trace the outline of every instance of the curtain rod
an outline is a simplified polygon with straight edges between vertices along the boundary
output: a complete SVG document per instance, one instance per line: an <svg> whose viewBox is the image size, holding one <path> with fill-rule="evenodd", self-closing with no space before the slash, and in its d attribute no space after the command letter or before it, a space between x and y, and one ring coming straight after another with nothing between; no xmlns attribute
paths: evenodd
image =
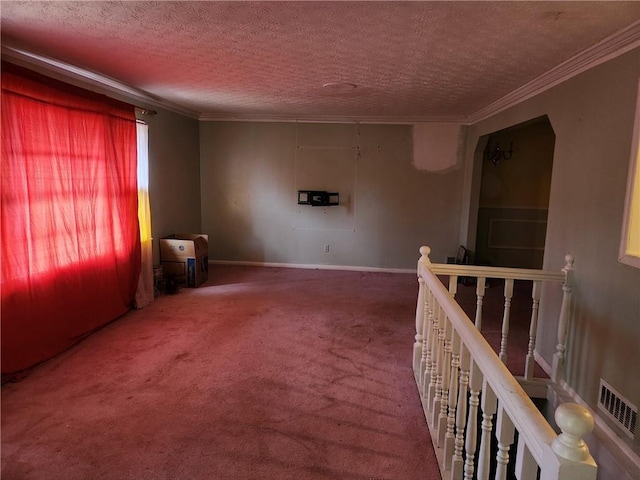
<svg viewBox="0 0 640 480"><path fill-rule="evenodd" d="M136 113L143 115L156 115L158 112L154 110L141 107L135 106L135 109Z"/></svg>

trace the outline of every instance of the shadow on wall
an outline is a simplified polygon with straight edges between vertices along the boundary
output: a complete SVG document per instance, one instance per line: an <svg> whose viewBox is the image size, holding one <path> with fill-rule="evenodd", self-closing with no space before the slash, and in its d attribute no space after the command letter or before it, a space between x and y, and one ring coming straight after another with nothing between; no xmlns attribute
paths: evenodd
<svg viewBox="0 0 640 480"><path fill-rule="evenodd" d="M216 243L223 253L225 251L225 259L233 261L245 261L261 263L265 261L265 248L263 239L255 234L252 220L254 216L251 206L253 202L248 202L240 207L236 204L233 209L234 215L230 222L225 222L225 227L232 231L233 235L219 235ZM241 243L233 239L242 239Z"/></svg>

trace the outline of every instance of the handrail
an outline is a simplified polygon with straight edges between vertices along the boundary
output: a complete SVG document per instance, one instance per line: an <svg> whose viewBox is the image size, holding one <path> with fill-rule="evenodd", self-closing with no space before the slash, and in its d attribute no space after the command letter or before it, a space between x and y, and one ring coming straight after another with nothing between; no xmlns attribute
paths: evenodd
<svg viewBox="0 0 640 480"><path fill-rule="evenodd" d="M534 365L534 353L536 337L538 310L541 292L540 288L543 282L553 282L562 284L563 298L561 310L558 320L557 340L556 351L553 357L551 376L554 382L558 383L563 379L564 355L569 317L569 307L572 287L574 258L570 255L565 255L565 264L560 271L484 266L461 264L436 264L429 262L429 269L436 275L449 276L449 293L455 296L457 289L457 278L477 278L477 306L475 322L477 328L481 329L482 313L482 299L486 279L499 279L505 281L505 309L502 329L503 336L500 347L500 359L506 362L509 324L509 308L513 291L513 281L518 280L533 281L532 300L533 298L532 316L530 324L529 346L525 364L525 378L530 381L533 377Z"/></svg>
<svg viewBox="0 0 640 480"><path fill-rule="evenodd" d="M472 479L477 464L478 478L488 478L490 457L495 453L496 479L505 479L515 432L519 434L515 460L516 476L522 480L561 480L570 479L595 480L598 468L582 438L593 429L593 418L587 409L577 404L562 404L555 410L555 420L562 433L558 435L533 403L521 384L506 367L506 339L514 280L533 280L532 300L532 317L527 357L532 363L535 325L541 284L546 281L562 283L563 299L559 316L558 339L551 381L556 383L562 372L573 266L573 257L565 256L566 264L561 272L444 264L432 264L428 257L431 249L422 246L417 270L419 286L416 314L416 332L413 350L413 368L441 473L454 480ZM482 305L482 297L486 278L501 278L505 280L505 305L500 353L499 357L481 333L478 313ZM458 276L477 276L477 305L475 325L455 300ZM436 275L449 275L449 291ZM492 449L490 438L495 432L497 451ZM482 424L477 423L481 405ZM476 451L478 438L481 443Z"/></svg>
<svg viewBox="0 0 640 480"><path fill-rule="evenodd" d="M437 264L431 263L429 268L435 275L449 275L475 277L541 281L556 281L561 282L565 280L565 274L561 272L530 269L525 269L502 267L494 267L458 264Z"/></svg>
<svg viewBox="0 0 640 480"><path fill-rule="evenodd" d="M519 433L525 437L527 445L538 464L542 463L544 446L551 443L556 436L555 432L544 417L538 410L521 386L498 357L493 349L479 331L474 327L473 323L462 309L449 294L445 287L434 275L430 275L433 264L428 264L422 258L419 263L419 274L429 286L447 316L460 336L462 341L467 347L474 361L478 365L500 400ZM436 273L438 265L432 272ZM458 265L449 265L454 268Z"/></svg>

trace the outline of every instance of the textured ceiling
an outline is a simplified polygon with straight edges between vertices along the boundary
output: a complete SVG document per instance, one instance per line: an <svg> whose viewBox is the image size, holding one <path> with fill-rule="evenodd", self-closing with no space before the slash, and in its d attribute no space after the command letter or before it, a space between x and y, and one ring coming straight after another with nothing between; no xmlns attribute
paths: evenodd
<svg viewBox="0 0 640 480"><path fill-rule="evenodd" d="M201 118L341 119L438 120L464 121L530 82L623 29L640 41L640 2L481 2L307 2L121 2L83 1L77 2L1 1L2 44L24 49L109 77ZM322 88L329 82L345 82L357 85L350 90Z"/></svg>

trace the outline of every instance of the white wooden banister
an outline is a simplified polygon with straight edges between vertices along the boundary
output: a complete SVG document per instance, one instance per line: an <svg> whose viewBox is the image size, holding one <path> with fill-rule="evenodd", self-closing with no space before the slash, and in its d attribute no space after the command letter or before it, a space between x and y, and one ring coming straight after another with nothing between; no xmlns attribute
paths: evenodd
<svg viewBox="0 0 640 480"><path fill-rule="evenodd" d="M505 309L502 334L507 336L509 311L513 279L534 280L532 325L537 324L537 306L540 299L540 281L562 282L564 291L563 308L566 316L559 327L558 344L564 347L557 350L554 364L562 365L568 317L571 284L567 279L572 270L573 260L560 272L433 264L428 259L429 247L422 247L418 270L420 284L416 314L416 342L419 346L414 345L414 370L428 425L444 478L455 480L489 479L491 461L496 463L496 479L506 478L506 469L517 431L518 435L515 463L518 480L534 480L540 472L540 480L594 480L597 468L582 439L593 427L593 419L585 408L572 404L561 405L556 412L556 421L563 432L558 436L532 402L523 388L455 300L457 277L505 278ZM532 355L535 344L535 326L531 326L528 353ZM448 290L436 275L451 275ZM497 439L498 450L492 451L491 436ZM478 309L481 310L482 296L478 294ZM478 432L478 418L483 419Z"/></svg>
<svg viewBox="0 0 640 480"><path fill-rule="evenodd" d="M504 281L504 305L499 352L499 356L506 364L508 353L508 337L511 305L515 280L531 281L533 285L532 292L532 310L529 328L529 343L524 368L525 372L524 377L528 380L532 380L534 375L534 363L535 349L541 288L542 284L546 282L562 285L563 295L562 307L558 319L557 342L556 351L553 357L551 376L557 383L562 379L563 373L567 331L570 320L571 297L574 259L570 254L565 257L565 266L559 271L548 271L544 270L452 264L437 264L431 263L428 257L430 250L427 246L421 248L421 261L428 262L429 270L437 276L449 276L448 286L450 295L455 296L457 292L457 279L461 277L476 278L476 309L474 322L478 330L482 330L483 304L487 279L499 279Z"/></svg>

